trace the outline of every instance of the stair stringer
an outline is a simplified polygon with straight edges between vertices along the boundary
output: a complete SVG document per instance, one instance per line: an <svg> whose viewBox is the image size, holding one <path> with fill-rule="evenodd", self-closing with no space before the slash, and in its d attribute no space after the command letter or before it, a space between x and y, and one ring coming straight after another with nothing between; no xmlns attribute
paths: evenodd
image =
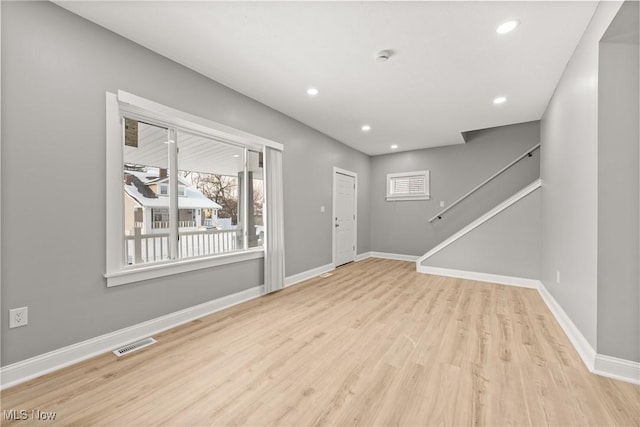
<svg viewBox="0 0 640 427"><path fill-rule="evenodd" d="M445 240L433 248L424 255L416 260L416 271L423 273L455 277L497 283L537 288L539 282L535 279L530 279L479 272L466 271L423 265L424 262L452 244L487 222L541 187L542 183L540 179L538 179L516 193Z"/></svg>

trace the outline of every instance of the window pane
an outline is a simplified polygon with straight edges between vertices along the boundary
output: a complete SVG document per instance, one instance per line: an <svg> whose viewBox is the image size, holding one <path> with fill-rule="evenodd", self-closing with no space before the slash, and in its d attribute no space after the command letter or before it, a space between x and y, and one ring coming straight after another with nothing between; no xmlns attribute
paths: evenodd
<svg viewBox="0 0 640 427"><path fill-rule="evenodd" d="M178 201L179 219L178 229L179 235L179 258L188 258L243 250L243 232L239 214L240 208L239 188L244 168L244 149L185 132L178 131L178 157L179 179Z"/></svg>
<svg viewBox="0 0 640 427"><path fill-rule="evenodd" d="M123 149L124 171L124 261L125 265L147 263L170 259L169 242L169 211L168 182L169 176L168 163L168 135L166 129L125 118L125 136Z"/></svg>
<svg viewBox="0 0 640 427"><path fill-rule="evenodd" d="M254 247L263 246L265 233L263 220L264 190L263 157L262 153L252 151L248 151L248 159L247 168L250 186L249 187L248 232L248 247Z"/></svg>

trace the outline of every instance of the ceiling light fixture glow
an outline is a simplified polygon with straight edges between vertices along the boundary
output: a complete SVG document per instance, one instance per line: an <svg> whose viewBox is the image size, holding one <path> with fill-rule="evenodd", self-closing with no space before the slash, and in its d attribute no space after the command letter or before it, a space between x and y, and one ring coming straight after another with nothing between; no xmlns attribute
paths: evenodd
<svg viewBox="0 0 640 427"><path fill-rule="evenodd" d="M363 125L361 128L361 129L363 132L367 132L371 130L371 126L369 125Z"/></svg>
<svg viewBox="0 0 640 427"><path fill-rule="evenodd" d="M494 104L502 104L506 102L507 98L502 96L498 97L496 97L493 101Z"/></svg>
<svg viewBox="0 0 640 427"><path fill-rule="evenodd" d="M505 34L510 32L514 30L521 23L517 20L510 20L501 24L496 28L496 32L499 34Z"/></svg>
<svg viewBox="0 0 640 427"><path fill-rule="evenodd" d="M308 88L307 90L307 94L311 96L315 96L318 95L319 92L318 89L314 88Z"/></svg>
<svg viewBox="0 0 640 427"><path fill-rule="evenodd" d="M396 148L397 150L398 146L397 144L394 144L390 146L390 148L395 150Z"/></svg>

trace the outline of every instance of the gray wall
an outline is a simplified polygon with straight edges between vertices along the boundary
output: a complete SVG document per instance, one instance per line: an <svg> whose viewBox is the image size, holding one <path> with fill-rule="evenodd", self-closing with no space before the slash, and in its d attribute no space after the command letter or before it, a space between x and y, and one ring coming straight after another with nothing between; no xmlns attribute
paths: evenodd
<svg viewBox="0 0 640 427"><path fill-rule="evenodd" d="M4 320L10 308L29 306L29 326L9 330L6 322L2 322L2 366L263 283L261 259L107 289L102 275L105 270L105 91L123 90L284 144L286 275L291 275L331 262L331 206L332 166L337 166L359 173L358 223L358 252L369 252L369 158L288 117L49 3L4 1L2 7L2 178L2 297L1 314ZM320 214L320 205L326 205L326 213Z"/></svg>
<svg viewBox="0 0 640 427"><path fill-rule="evenodd" d="M540 272L540 192L539 188L508 208L423 262L422 265L466 271L486 273L523 278L538 279Z"/></svg>
<svg viewBox="0 0 640 427"><path fill-rule="evenodd" d="M619 8L619 3L601 2L567 66L541 121L541 139L544 148L541 153L541 177L543 181L542 204L542 244L541 279L546 287L591 345L596 349L597 321L597 238L598 136L597 132L598 114L598 43ZM561 281L556 284L556 271L560 271Z"/></svg>
<svg viewBox="0 0 640 427"><path fill-rule="evenodd" d="M427 149L373 157L371 163L371 246L373 251L415 255L422 255L442 241L539 177L539 160L540 150L535 151L533 157L524 159L504 174L452 210L442 219L431 224L427 221L441 209L438 202L443 201L448 205L539 142L539 122L529 122L467 133L467 144ZM404 201L386 202L386 173L415 171L430 169L431 191L431 201Z"/></svg>
<svg viewBox="0 0 640 427"><path fill-rule="evenodd" d="M332 231L333 227L332 210L333 165L358 174L357 233L357 253L370 252L370 222L369 205L370 183L370 161L368 156L352 150L337 142L325 142L329 138L316 132L316 135L285 142L284 160L285 194L285 249L286 275L288 276L320 266L332 263ZM320 212L320 206L325 206L325 213Z"/></svg>
<svg viewBox="0 0 640 427"><path fill-rule="evenodd" d="M597 347L598 353L629 360L640 361L639 291L640 287L639 264L639 151L639 89L638 2L625 2L600 43L599 57L598 100L598 274Z"/></svg>

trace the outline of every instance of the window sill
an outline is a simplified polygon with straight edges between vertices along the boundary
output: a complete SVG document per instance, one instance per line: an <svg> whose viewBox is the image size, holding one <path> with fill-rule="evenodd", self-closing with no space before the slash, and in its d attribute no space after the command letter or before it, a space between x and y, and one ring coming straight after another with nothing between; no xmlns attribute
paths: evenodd
<svg viewBox="0 0 640 427"><path fill-rule="evenodd" d="M430 200L430 196L386 196L385 200L388 201L407 201L426 200Z"/></svg>
<svg viewBox="0 0 640 427"><path fill-rule="evenodd" d="M103 276L107 279L107 287L112 287L145 280L177 274L186 272L256 259L264 257L264 248L255 248L247 251L237 252L219 255L212 257L195 258L154 264L140 267L128 267L116 272L107 273Z"/></svg>

